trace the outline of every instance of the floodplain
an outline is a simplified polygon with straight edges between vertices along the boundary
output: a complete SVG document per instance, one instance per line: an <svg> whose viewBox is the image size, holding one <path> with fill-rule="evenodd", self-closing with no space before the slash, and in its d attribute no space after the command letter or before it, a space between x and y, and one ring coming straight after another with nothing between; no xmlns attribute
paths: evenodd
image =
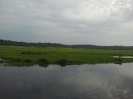
<svg viewBox="0 0 133 99"><path fill-rule="evenodd" d="M122 50L104 49L92 49L78 48L74 48L56 47L44 47L26 46L0 46L0 58L4 59L0 61L1 63L3 62L8 64L9 65L31 65L38 64L42 65L55 64L67 65L74 64L89 64L106 63L120 63L133 62L133 58L121 58L121 56L133 56L133 51L131 50ZM119 56L119 58L113 57L114 56Z"/></svg>

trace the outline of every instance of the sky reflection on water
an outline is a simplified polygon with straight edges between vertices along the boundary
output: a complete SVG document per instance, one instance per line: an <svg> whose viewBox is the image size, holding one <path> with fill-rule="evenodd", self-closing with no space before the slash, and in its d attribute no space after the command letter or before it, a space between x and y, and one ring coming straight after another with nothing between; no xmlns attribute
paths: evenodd
<svg viewBox="0 0 133 99"><path fill-rule="evenodd" d="M77 65L61 67L56 65L50 65L49 67L45 68L36 65L31 67L18 67L0 66L0 99L133 99L133 65L132 63L124 63L126 64L118 65L114 64L110 64L84 65Z"/></svg>

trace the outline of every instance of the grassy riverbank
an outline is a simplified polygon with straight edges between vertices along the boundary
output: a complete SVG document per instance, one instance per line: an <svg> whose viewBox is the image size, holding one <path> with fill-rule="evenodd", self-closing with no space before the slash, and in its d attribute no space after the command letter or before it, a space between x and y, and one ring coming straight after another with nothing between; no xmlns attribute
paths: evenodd
<svg viewBox="0 0 133 99"><path fill-rule="evenodd" d="M6 62L7 63L11 65L24 65L41 64L81 64L85 63L87 64L104 63L118 63L119 61L124 62L133 62L133 59L130 58L126 59L122 58L120 59L121 60L111 57L116 55L127 56L133 56L133 51L131 50L116 50L98 49L92 49L74 48L70 48L52 47L35 47L15 46L0 46L0 58L4 59Z"/></svg>

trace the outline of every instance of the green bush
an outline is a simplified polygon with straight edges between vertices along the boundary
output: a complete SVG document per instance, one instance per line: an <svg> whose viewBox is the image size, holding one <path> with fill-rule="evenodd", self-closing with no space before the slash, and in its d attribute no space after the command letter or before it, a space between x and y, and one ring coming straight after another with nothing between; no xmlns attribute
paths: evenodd
<svg viewBox="0 0 133 99"><path fill-rule="evenodd" d="M67 62L65 59L61 59L60 61L59 59L57 63L62 66L65 66Z"/></svg>
<svg viewBox="0 0 133 99"><path fill-rule="evenodd" d="M43 58L42 58L38 60L39 63L44 64L48 64L49 63L47 59Z"/></svg>
<svg viewBox="0 0 133 99"><path fill-rule="evenodd" d="M28 60L27 58L24 62L29 63L33 61L29 59Z"/></svg>

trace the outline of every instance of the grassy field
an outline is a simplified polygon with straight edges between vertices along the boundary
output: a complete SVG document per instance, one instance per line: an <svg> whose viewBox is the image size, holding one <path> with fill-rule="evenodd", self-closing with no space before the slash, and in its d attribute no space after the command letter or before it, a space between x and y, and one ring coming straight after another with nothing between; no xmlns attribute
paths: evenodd
<svg viewBox="0 0 133 99"><path fill-rule="evenodd" d="M0 46L0 58L4 59L7 64L8 62L8 65L24 65L41 64L61 64L65 65L66 64L82 64L84 63L88 64L103 63L111 63L128 62L133 62L133 59L127 58L129 59L124 58L118 59L111 57L114 56L118 55L125 56L133 56L133 51L131 50L116 50L98 49L93 49L75 48L70 48L52 47L35 47L15 46Z"/></svg>

